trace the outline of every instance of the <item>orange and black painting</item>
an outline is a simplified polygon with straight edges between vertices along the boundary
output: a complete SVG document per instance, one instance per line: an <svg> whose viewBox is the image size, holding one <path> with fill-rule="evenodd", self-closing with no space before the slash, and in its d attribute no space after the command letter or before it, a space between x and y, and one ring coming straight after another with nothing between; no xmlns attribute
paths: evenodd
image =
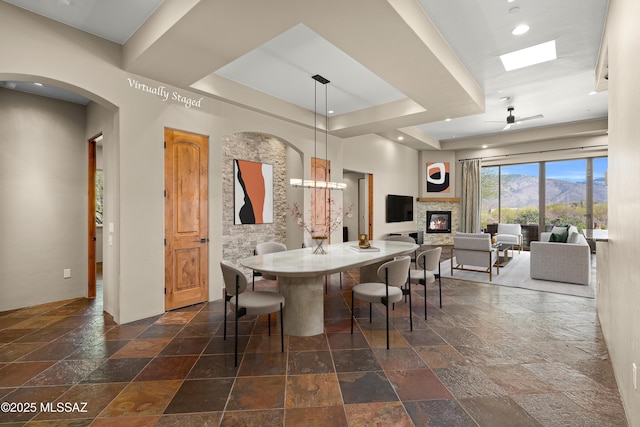
<svg viewBox="0 0 640 427"><path fill-rule="evenodd" d="M273 222L273 165L236 159L234 162L234 224L261 224Z"/></svg>
<svg viewBox="0 0 640 427"><path fill-rule="evenodd" d="M427 193L436 192L444 192L446 193L450 192L450 167L449 162L427 162Z"/></svg>

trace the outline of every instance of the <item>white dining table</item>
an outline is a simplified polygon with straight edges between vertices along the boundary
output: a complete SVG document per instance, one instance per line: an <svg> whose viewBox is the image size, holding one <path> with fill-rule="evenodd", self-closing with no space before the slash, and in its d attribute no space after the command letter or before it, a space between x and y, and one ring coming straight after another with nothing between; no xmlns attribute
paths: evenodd
<svg viewBox="0 0 640 427"><path fill-rule="evenodd" d="M286 298L283 313L284 332L289 335L298 336L310 336L324 333L324 300L323 296L324 276L350 269L360 267L360 282L378 281L376 272L379 265L396 256L410 254L419 248L419 245L406 242L375 240L369 243L379 251L356 251L358 241L333 244L328 245L326 254L313 254L313 248L306 248L249 257L240 260L240 264L252 270L277 276L278 291Z"/></svg>

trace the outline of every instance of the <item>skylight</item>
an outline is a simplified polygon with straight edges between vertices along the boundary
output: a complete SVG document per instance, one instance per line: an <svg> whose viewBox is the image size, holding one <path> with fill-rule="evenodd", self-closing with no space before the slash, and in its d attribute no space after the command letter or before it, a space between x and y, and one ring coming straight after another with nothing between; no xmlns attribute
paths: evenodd
<svg viewBox="0 0 640 427"><path fill-rule="evenodd" d="M509 71L553 60L557 58L556 53L555 40L547 42L499 56L504 66L506 71Z"/></svg>

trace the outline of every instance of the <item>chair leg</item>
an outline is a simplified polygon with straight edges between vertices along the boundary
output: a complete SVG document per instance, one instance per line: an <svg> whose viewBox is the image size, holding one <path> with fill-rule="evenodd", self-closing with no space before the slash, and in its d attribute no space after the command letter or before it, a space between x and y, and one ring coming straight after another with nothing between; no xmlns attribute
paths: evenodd
<svg viewBox="0 0 640 427"><path fill-rule="evenodd" d="M427 320L427 289L426 280L424 286L425 287L424 304L424 308L425 320Z"/></svg>
<svg viewBox="0 0 640 427"><path fill-rule="evenodd" d="M413 330L412 313L412 301L410 283L408 286L409 293L408 291L409 301L409 308L410 306L409 312L410 324L410 328L411 332ZM425 293L426 291L426 286L425 288Z"/></svg>
<svg viewBox="0 0 640 427"><path fill-rule="evenodd" d="M224 296L224 327L223 340L226 340L227 322L227 294L225 289Z"/></svg>
<svg viewBox="0 0 640 427"><path fill-rule="evenodd" d="M386 339L387 349L389 349L389 304L387 303L385 304L386 308ZM387 300L388 302L388 298L387 296Z"/></svg>
<svg viewBox="0 0 640 427"><path fill-rule="evenodd" d="M352 290L351 297L351 334L353 334L354 313L354 293Z"/></svg>
<svg viewBox="0 0 640 427"><path fill-rule="evenodd" d="M370 303L370 308L369 312L370 316L369 315L370 319L370 323L372 323L372 303Z"/></svg>
<svg viewBox="0 0 640 427"><path fill-rule="evenodd" d="M284 343L283 324L283 306L281 302L280 305L280 321L281 341L281 352L284 352Z"/></svg>
<svg viewBox="0 0 640 427"><path fill-rule="evenodd" d="M439 305L441 309L442 307L442 290L441 283L440 266L439 269L438 277L439 289Z"/></svg>
<svg viewBox="0 0 640 427"><path fill-rule="evenodd" d="M342 272L339 273L340 277L340 289L344 288L343 287L343 276Z"/></svg>
<svg viewBox="0 0 640 427"><path fill-rule="evenodd" d="M268 313L268 333L269 337L271 335L270 320L270 313Z"/></svg>
<svg viewBox="0 0 640 427"><path fill-rule="evenodd" d="M236 298L235 323L235 336L234 351L235 355L234 359L235 367L239 366L238 365L238 316L239 314L237 300ZM236 296L237 298L237 293Z"/></svg>

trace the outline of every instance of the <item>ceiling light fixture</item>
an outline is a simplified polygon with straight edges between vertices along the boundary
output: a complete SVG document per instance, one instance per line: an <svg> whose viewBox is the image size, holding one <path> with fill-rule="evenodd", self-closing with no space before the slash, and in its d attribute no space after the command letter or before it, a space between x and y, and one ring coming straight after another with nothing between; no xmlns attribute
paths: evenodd
<svg viewBox="0 0 640 427"><path fill-rule="evenodd" d="M521 24L517 26L512 30L512 34L517 36L520 35L524 34L528 32L530 28L527 24Z"/></svg>
<svg viewBox="0 0 640 427"><path fill-rule="evenodd" d="M451 118L447 118L446 117L445 122L450 122L451 120Z"/></svg>
<svg viewBox="0 0 640 427"><path fill-rule="evenodd" d="M506 71L510 71L521 68L549 61L553 60L557 58L556 53L555 40L547 42L509 53L501 55L500 58Z"/></svg>
<svg viewBox="0 0 640 427"><path fill-rule="evenodd" d="M402 136L400 136L398 137L397 138L398 141L403 141L404 139L404 137Z"/></svg>
<svg viewBox="0 0 640 427"><path fill-rule="evenodd" d="M588 93L589 96L594 95L598 94L597 93L596 91L592 91Z"/></svg>
<svg viewBox="0 0 640 427"><path fill-rule="evenodd" d="M325 91L324 95L325 101L325 127L324 131L325 143L325 161L328 161L328 110L327 112L328 98L327 85L330 81L318 74L311 77L315 80L314 91L315 100L314 103L314 158L318 159L317 152L318 127L317 94L318 83L324 85ZM314 179L310 180L305 180L297 178L290 179L290 185L297 188L322 188L332 190L344 190L348 186L344 183L332 182L328 181L328 177L325 173L325 179L321 181L317 180L314 174Z"/></svg>
<svg viewBox="0 0 640 427"><path fill-rule="evenodd" d="M488 145L484 144L486 145L482 145L481 148L485 149L488 148Z"/></svg>

